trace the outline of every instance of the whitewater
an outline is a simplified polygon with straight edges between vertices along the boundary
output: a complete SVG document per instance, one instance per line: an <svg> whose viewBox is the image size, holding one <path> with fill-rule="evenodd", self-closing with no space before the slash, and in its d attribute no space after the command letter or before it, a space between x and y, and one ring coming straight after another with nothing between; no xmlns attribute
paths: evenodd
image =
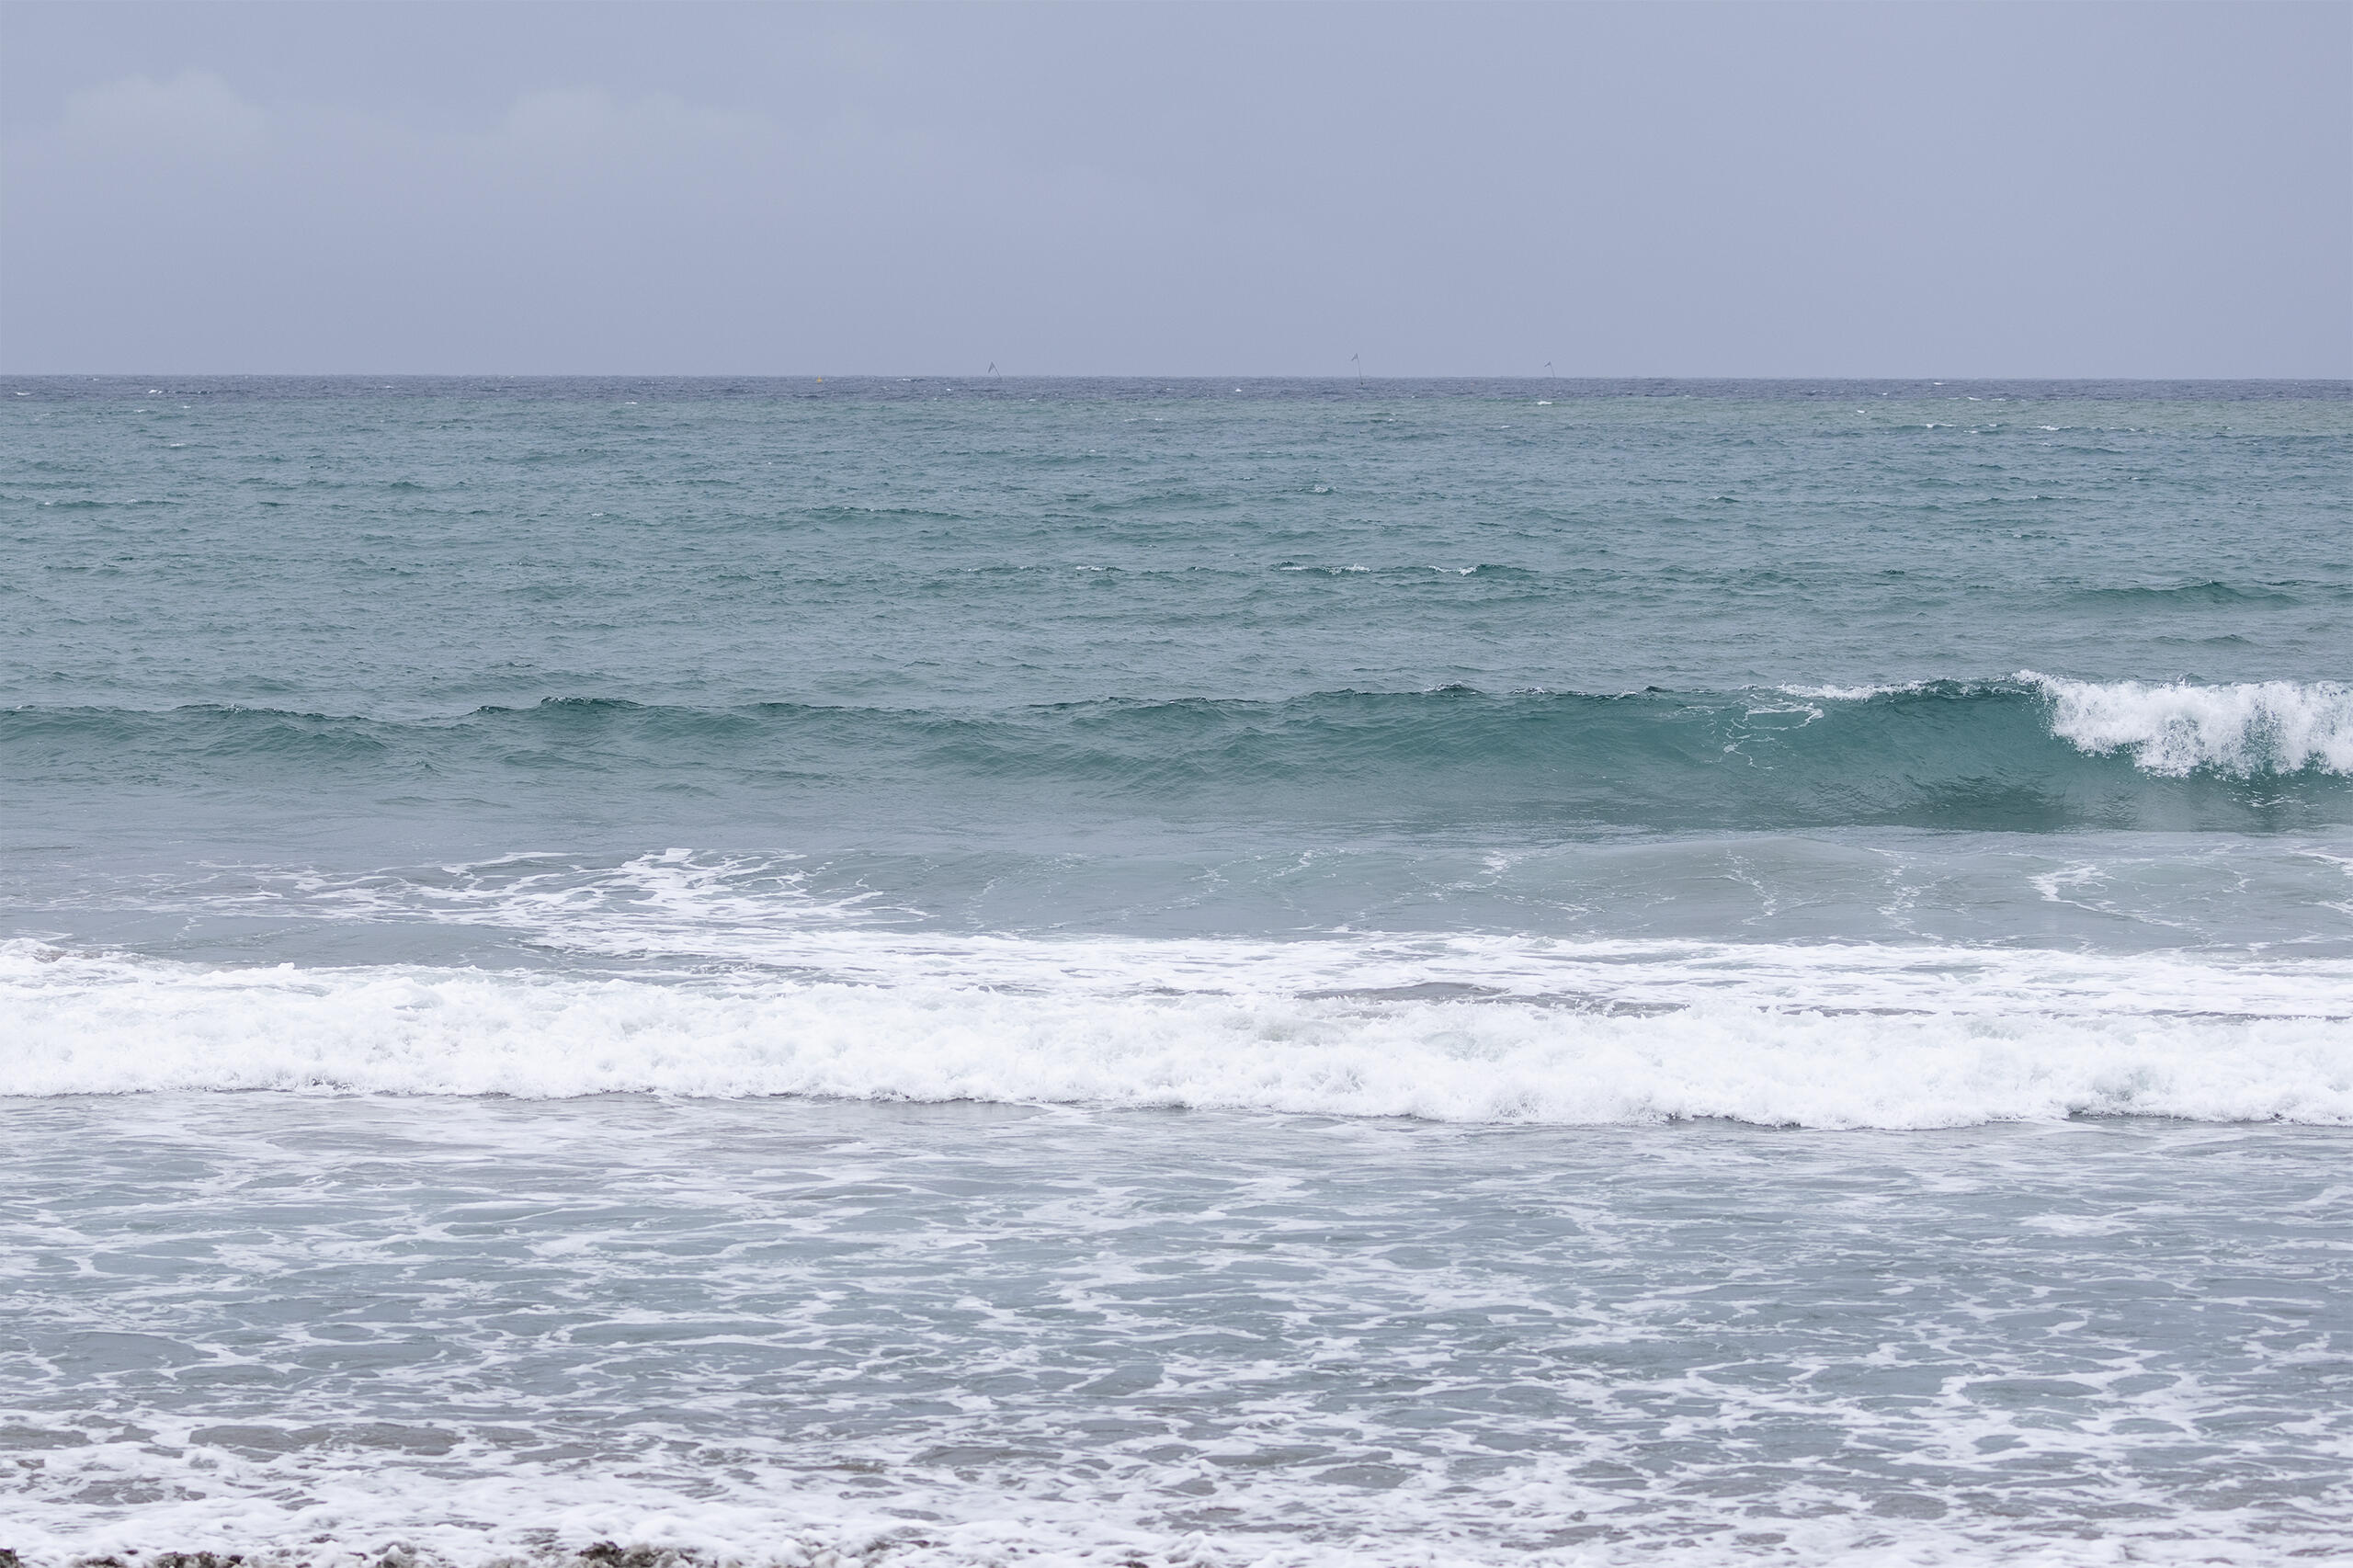
<svg viewBox="0 0 2353 1568"><path fill-rule="evenodd" d="M0 1148L12 1200L0 1214L0 1544L37 1568L185 1550L338 1568L605 1561L949 1565L2280 1562L2353 1552L2353 393L2340 383L525 381L15 379L0 411Z"/></svg>

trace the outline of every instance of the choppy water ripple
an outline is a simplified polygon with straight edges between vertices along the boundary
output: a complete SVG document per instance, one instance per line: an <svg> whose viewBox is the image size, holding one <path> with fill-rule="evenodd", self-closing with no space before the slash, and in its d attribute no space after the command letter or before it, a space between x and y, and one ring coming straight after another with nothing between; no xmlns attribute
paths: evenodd
<svg viewBox="0 0 2353 1568"><path fill-rule="evenodd" d="M1 404L0 524L21 562L0 634L9 701L148 709L203 702L398 719L574 695L709 708L767 701L893 708L1183 698L1279 699L1333 688L1599 692L1992 678L2026 667L2079 680L2339 680L2353 581L2340 548L2353 490L2353 403L2343 384L1417 384L1068 382L1064 384L220 381L186 386L15 380Z"/></svg>

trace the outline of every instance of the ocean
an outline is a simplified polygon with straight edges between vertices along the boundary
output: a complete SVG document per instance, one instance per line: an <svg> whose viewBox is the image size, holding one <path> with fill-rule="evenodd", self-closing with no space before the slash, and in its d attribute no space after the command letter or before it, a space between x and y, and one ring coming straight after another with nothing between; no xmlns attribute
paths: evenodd
<svg viewBox="0 0 2353 1568"><path fill-rule="evenodd" d="M2353 1554L2353 385L2274 382L13 378L0 381L0 1543L31 1568L204 1551L290 1568L479 1568L496 1562L1154 1568L2316 1562Z"/></svg>

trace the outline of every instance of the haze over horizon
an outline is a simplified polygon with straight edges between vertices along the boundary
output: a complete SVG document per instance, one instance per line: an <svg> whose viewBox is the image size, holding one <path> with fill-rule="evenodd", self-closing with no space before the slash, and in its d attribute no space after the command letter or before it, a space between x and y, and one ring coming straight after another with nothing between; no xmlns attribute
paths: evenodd
<svg viewBox="0 0 2353 1568"><path fill-rule="evenodd" d="M0 15L0 369L11 373L982 374L1404 376L2016 377L2342 378L2353 360L2353 6L1239 7L55 5L42 0Z"/></svg>

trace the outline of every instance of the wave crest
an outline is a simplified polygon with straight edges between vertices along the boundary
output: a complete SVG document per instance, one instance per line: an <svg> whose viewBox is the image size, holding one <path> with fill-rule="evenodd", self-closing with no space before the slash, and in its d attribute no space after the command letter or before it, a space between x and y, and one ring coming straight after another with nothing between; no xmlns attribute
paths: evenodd
<svg viewBox="0 0 2353 1568"><path fill-rule="evenodd" d="M2073 681L2027 671L2018 677L2042 689L2052 704L2052 732L2087 754L2128 752L2139 769L2174 778L2207 769L2240 777L2315 770L2339 776L2353 775L2353 687L2334 681L2212 684Z"/></svg>

